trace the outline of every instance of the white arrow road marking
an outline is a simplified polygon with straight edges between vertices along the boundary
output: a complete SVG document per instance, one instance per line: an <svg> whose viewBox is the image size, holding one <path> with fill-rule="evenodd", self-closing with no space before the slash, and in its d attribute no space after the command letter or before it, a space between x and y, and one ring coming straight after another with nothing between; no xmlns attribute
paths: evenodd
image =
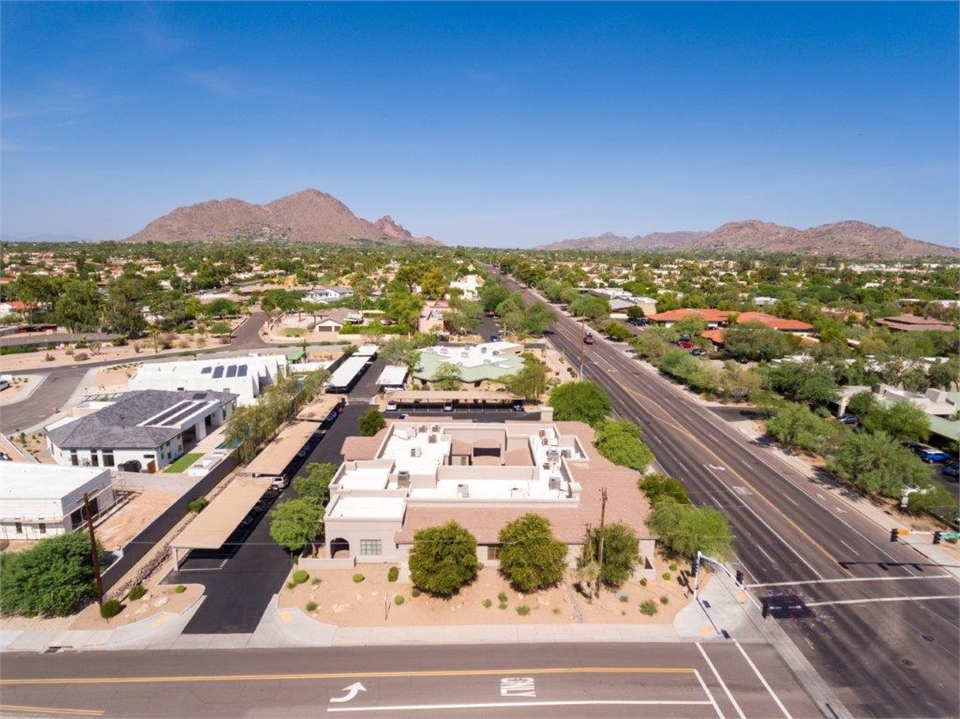
<svg viewBox="0 0 960 719"><path fill-rule="evenodd" d="M713 464L708 464L707 466L712 469L718 471L725 471L726 469L725 467L712 465Z"/></svg>
<svg viewBox="0 0 960 719"><path fill-rule="evenodd" d="M360 691L367 691L365 687L360 682L356 682L343 689L349 693L342 697L333 697L328 700L332 703L343 703L348 702L355 698Z"/></svg>

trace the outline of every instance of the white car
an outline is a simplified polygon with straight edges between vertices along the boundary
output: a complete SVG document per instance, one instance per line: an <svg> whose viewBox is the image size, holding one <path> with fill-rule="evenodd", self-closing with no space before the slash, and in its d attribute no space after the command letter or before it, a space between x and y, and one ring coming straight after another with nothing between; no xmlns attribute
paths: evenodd
<svg viewBox="0 0 960 719"><path fill-rule="evenodd" d="M398 410L398 405L397 403L393 401L389 401L386 405L386 411L394 411Z"/></svg>

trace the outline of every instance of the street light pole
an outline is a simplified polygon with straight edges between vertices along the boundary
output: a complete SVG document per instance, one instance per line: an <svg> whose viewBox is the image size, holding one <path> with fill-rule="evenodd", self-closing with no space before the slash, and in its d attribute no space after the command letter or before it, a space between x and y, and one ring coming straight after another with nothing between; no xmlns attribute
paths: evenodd
<svg viewBox="0 0 960 719"><path fill-rule="evenodd" d="M98 604L103 605L103 592L98 550L97 546L89 501L88 493L84 493L83 498L83 503L87 526L90 537L92 561L95 575L97 598Z"/></svg>

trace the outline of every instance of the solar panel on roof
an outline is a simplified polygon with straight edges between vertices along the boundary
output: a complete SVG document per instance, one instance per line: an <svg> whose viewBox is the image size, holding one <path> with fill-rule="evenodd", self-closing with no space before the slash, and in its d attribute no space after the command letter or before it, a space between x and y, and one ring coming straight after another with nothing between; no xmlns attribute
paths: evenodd
<svg viewBox="0 0 960 719"><path fill-rule="evenodd" d="M201 369L201 374L209 374L212 372L212 368L208 366Z"/></svg>
<svg viewBox="0 0 960 719"><path fill-rule="evenodd" d="M236 377L237 373L237 365L231 365L227 368L226 375L227 378L231 378Z"/></svg>
<svg viewBox="0 0 960 719"><path fill-rule="evenodd" d="M166 411L157 416L152 420L151 424L156 425L161 425L172 416L176 414L187 405L192 405L192 402L185 400L177 403Z"/></svg>
<svg viewBox="0 0 960 719"><path fill-rule="evenodd" d="M248 373L248 365L239 365L237 375L239 377L246 377Z"/></svg>
<svg viewBox="0 0 960 719"><path fill-rule="evenodd" d="M223 377L223 371L225 369L221 366L219 366L214 369L213 375L213 379L214 378L218 379Z"/></svg>
<svg viewBox="0 0 960 719"><path fill-rule="evenodd" d="M187 407L180 412L166 419L161 426L176 426L184 419L189 416L196 413L205 403L199 402L190 402L188 407Z"/></svg>
<svg viewBox="0 0 960 719"><path fill-rule="evenodd" d="M193 400L203 400L207 399L207 397L206 392L198 392L193 394Z"/></svg>

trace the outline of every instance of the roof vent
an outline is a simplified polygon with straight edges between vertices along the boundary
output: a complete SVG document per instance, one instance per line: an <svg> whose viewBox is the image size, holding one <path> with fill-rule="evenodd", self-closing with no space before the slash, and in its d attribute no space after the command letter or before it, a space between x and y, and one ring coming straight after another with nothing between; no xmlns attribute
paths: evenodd
<svg viewBox="0 0 960 719"><path fill-rule="evenodd" d="M398 485L399 488L409 488L410 484L410 472L407 470L400 470L397 475Z"/></svg>
<svg viewBox="0 0 960 719"><path fill-rule="evenodd" d="M457 498L470 498L469 486L468 484L458 484L457 489Z"/></svg>
<svg viewBox="0 0 960 719"><path fill-rule="evenodd" d="M421 455L421 448L419 447L412 447L410 451L410 456L413 457L420 457Z"/></svg>
<svg viewBox="0 0 960 719"><path fill-rule="evenodd" d="M432 433L429 435L428 442L430 444L436 444L437 442L437 435Z"/></svg>

